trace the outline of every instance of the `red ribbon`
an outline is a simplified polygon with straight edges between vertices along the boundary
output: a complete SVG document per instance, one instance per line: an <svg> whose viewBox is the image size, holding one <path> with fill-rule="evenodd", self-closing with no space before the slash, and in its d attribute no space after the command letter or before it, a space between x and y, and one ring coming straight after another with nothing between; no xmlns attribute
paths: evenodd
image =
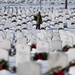
<svg viewBox="0 0 75 75"><path fill-rule="evenodd" d="M54 70L54 75L64 75L64 72L60 70L56 70L55 72Z"/></svg>
<svg viewBox="0 0 75 75"><path fill-rule="evenodd" d="M4 69L3 68L3 66L0 66L0 70Z"/></svg>
<svg viewBox="0 0 75 75"><path fill-rule="evenodd" d="M43 56L39 54L38 57L38 59L43 59Z"/></svg>
<svg viewBox="0 0 75 75"><path fill-rule="evenodd" d="M72 64L71 65L71 66L75 66L75 63L74 63Z"/></svg>
<svg viewBox="0 0 75 75"><path fill-rule="evenodd" d="M36 50L36 44L34 44L33 43L32 48L35 48Z"/></svg>

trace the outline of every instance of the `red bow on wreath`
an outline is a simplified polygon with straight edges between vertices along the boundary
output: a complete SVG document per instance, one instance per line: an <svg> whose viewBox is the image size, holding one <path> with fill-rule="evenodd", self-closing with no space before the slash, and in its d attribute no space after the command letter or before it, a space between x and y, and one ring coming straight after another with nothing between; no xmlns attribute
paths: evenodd
<svg viewBox="0 0 75 75"><path fill-rule="evenodd" d="M59 70L56 70L54 71L54 75L64 75L64 72L63 71L58 69Z"/></svg>
<svg viewBox="0 0 75 75"><path fill-rule="evenodd" d="M75 66L75 63L74 63L72 64L71 65L71 66Z"/></svg>
<svg viewBox="0 0 75 75"><path fill-rule="evenodd" d="M42 54L38 54L37 58L39 59L43 59L43 55Z"/></svg>
<svg viewBox="0 0 75 75"><path fill-rule="evenodd" d="M4 69L3 68L3 66L0 66L0 70Z"/></svg>
<svg viewBox="0 0 75 75"><path fill-rule="evenodd" d="M36 50L36 44L32 44L31 48L35 48Z"/></svg>
<svg viewBox="0 0 75 75"><path fill-rule="evenodd" d="M48 56L48 53L44 53L46 52L42 53L35 53L34 58L33 56L33 60L38 60L39 59L43 60L47 60Z"/></svg>

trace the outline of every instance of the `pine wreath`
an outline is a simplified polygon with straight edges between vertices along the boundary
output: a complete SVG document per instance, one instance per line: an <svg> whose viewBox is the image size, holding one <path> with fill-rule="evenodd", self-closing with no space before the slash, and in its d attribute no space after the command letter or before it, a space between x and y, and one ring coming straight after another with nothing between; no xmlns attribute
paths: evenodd
<svg viewBox="0 0 75 75"><path fill-rule="evenodd" d="M8 67L8 62L3 59L0 59L0 70L4 69L8 70L9 66Z"/></svg>
<svg viewBox="0 0 75 75"><path fill-rule="evenodd" d="M60 66L53 68L44 74L47 75L64 75L64 72L63 72L61 67Z"/></svg>
<svg viewBox="0 0 75 75"><path fill-rule="evenodd" d="M66 44L63 48L64 53L65 52L68 51L71 47L67 45Z"/></svg>
<svg viewBox="0 0 75 75"><path fill-rule="evenodd" d="M64 74L69 72L69 68L73 66L75 66L75 60L71 61L65 68L61 68L60 66L53 68L44 74L45 75L66 75Z"/></svg>
<svg viewBox="0 0 75 75"><path fill-rule="evenodd" d="M39 59L42 60L47 60L48 58L48 53L43 52L45 53L35 53L35 56L34 54L33 60L35 60L35 61Z"/></svg>

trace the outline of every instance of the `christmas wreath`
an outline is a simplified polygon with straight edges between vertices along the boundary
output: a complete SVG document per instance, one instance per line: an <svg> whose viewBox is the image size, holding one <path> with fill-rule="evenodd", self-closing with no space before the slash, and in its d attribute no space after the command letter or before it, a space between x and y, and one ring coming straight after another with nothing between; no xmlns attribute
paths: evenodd
<svg viewBox="0 0 75 75"><path fill-rule="evenodd" d="M31 48L35 48L36 50L36 44L32 44L31 47Z"/></svg>
<svg viewBox="0 0 75 75"><path fill-rule="evenodd" d="M74 60L69 63L70 67L75 66L75 60Z"/></svg>
<svg viewBox="0 0 75 75"><path fill-rule="evenodd" d="M64 75L64 73L59 65L58 67L54 68L53 68L46 73L45 75Z"/></svg>
<svg viewBox="0 0 75 75"><path fill-rule="evenodd" d="M44 53L46 52L42 53L35 53L33 59L34 61L35 59L35 61L39 59L42 60L47 60L48 58L48 53Z"/></svg>
<svg viewBox="0 0 75 75"><path fill-rule="evenodd" d="M6 69L7 70L11 72L16 73L16 67L15 66L11 67L9 66L8 62L3 59L0 59L0 70Z"/></svg>
<svg viewBox="0 0 75 75"><path fill-rule="evenodd" d="M45 75L66 75L64 74L69 72L69 68L75 66L75 60L74 60L68 64L69 65L64 68L61 68L60 66L53 68L47 72L46 71Z"/></svg>
<svg viewBox="0 0 75 75"><path fill-rule="evenodd" d="M67 45L63 47L63 51L65 52L69 50L71 47Z"/></svg>
<svg viewBox="0 0 75 75"><path fill-rule="evenodd" d="M7 61L3 60L5 59L0 59L0 70L7 69L8 71L8 66L9 68Z"/></svg>

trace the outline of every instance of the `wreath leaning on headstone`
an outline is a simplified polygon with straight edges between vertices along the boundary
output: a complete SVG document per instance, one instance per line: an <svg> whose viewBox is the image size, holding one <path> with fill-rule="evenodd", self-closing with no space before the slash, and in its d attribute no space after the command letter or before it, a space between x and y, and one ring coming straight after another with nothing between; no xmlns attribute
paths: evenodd
<svg viewBox="0 0 75 75"><path fill-rule="evenodd" d="M11 67L9 66L8 62L3 59L0 59L0 70L3 70L4 69L14 73L16 73L16 67L15 66Z"/></svg>
<svg viewBox="0 0 75 75"><path fill-rule="evenodd" d="M7 71L9 68L8 62L3 59L0 59L0 70L6 69Z"/></svg>
<svg viewBox="0 0 75 75"><path fill-rule="evenodd" d="M64 72L63 72L61 67L60 66L53 68L44 74L47 75L64 75Z"/></svg>
<svg viewBox="0 0 75 75"><path fill-rule="evenodd" d="M70 68L71 67L75 66L75 60L71 61L65 68L63 68L60 66L53 68L44 74L45 75L65 75L65 73L68 73Z"/></svg>
<svg viewBox="0 0 75 75"><path fill-rule="evenodd" d="M48 53L44 52L42 53L35 53L33 57L33 60L36 61L40 59L41 60L47 60L48 58Z"/></svg>

